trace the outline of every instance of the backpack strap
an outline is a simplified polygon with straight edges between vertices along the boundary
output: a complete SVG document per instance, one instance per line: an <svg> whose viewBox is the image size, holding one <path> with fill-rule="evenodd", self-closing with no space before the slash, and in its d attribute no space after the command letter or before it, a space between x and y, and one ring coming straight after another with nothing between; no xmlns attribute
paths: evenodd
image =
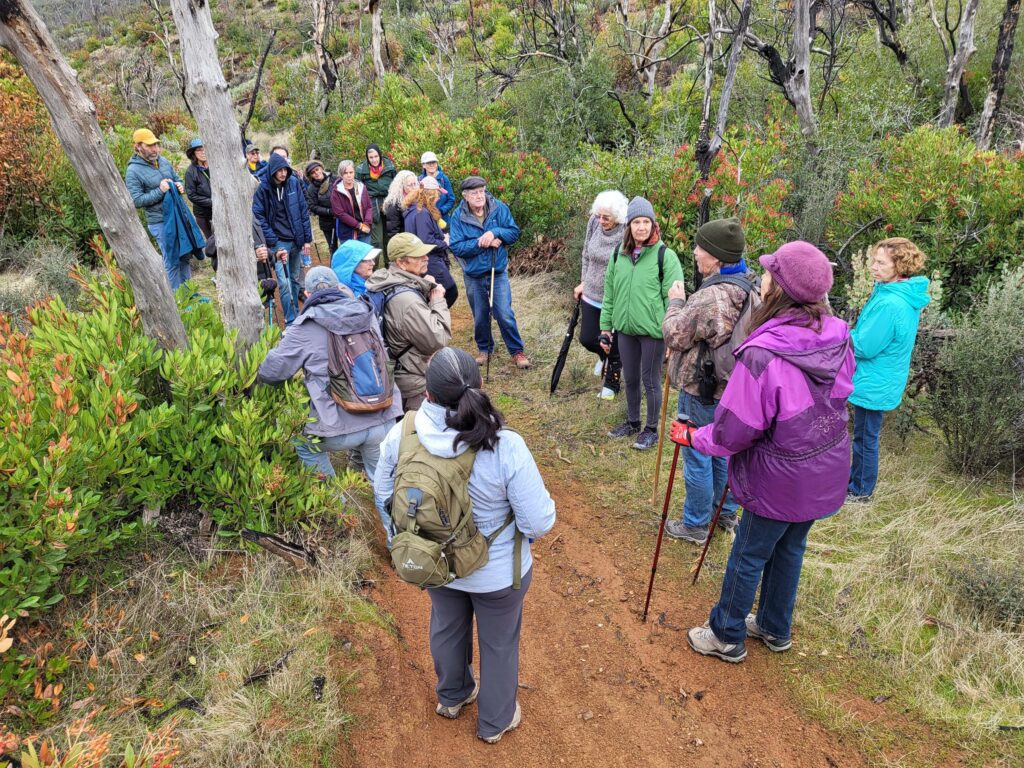
<svg viewBox="0 0 1024 768"><path fill-rule="evenodd" d="M742 289L748 293L755 287L752 280L739 274L729 274L727 275L717 274L703 280L697 291L714 285L725 284L733 285Z"/></svg>
<svg viewBox="0 0 1024 768"><path fill-rule="evenodd" d="M523 534L516 527L514 533L513 558L513 581L512 588L518 590L521 586L521 555ZM502 525L490 535L485 537L489 548L497 538L510 524L514 526L515 518L514 511L510 511L506 519Z"/></svg>

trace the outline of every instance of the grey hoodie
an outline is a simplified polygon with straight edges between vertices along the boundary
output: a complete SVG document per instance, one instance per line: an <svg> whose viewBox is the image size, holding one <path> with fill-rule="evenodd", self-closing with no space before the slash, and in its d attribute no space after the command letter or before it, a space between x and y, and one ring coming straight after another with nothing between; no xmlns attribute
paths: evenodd
<svg viewBox="0 0 1024 768"><path fill-rule="evenodd" d="M323 437L351 434L393 421L402 415L401 396L396 385L391 407L374 413L362 414L349 413L335 403L329 392L328 359L328 332L345 333L361 320L357 327L363 327L365 314L373 311L366 302L352 298L345 299L315 306L300 314L288 329L278 345L267 356L258 369L258 381L269 384L277 384L292 378L301 368L304 372L304 382L310 398L310 422L305 429L308 434Z"/></svg>
<svg viewBox="0 0 1024 768"><path fill-rule="evenodd" d="M499 431L499 441L494 450L478 452L470 477L468 488L476 524L481 533L488 535L502 526L510 511L515 512L515 526L524 536L521 557L521 574L525 575L533 565L528 539L539 538L551 530L556 520L555 504L545 486L537 466L522 437L509 429ZM509 525L490 546L487 564L467 577L455 580L447 587L467 592L484 593L507 589L513 582L514 529ZM415 414L415 426L422 445L433 455L449 459L468 449L463 442L455 449L453 443L457 433L445 424L446 408L426 400ZM382 511L393 494L395 473L402 430L400 422L391 429L381 445L381 454L373 482L376 506Z"/></svg>

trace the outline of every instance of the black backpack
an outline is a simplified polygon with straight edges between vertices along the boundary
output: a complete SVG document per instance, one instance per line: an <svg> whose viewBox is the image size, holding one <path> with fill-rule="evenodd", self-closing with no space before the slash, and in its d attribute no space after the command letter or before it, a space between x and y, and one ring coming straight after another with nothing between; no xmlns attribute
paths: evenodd
<svg viewBox="0 0 1024 768"><path fill-rule="evenodd" d="M729 284L742 288L746 295L738 317L729 339L717 348L712 349L706 340L701 340L698 344L698 353L696 361L696 379L701 402L706 405L714 404L714 395L722 378L728 378L734 369L735 359L732 353L749 335L750 319L754 311L761 305L760 292L760 278L749 273L724 275L718 274L704 280L697 290L721 284Z"/></svg>

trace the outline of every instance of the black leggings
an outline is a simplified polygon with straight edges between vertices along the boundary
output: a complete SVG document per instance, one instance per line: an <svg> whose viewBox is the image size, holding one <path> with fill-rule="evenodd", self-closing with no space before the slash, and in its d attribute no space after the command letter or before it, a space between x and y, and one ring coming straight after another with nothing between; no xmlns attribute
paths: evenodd
<svg viewBox="0 0 1024 768"><path fill-rule="evenodd" d="M589 351L598 355L603 362L607 359L607 365L605 371L604 386L617 393L620 389L620 377L622 365L618 350L617 334L613 334L613 339L610 353L606 354L599 344L601 310L583 300L581 308L581 319L580 344Z"/></svg>
<svg viewBox="0 0 1024 768"><path fill-rule="evenodd" d="M622 359L622 370L625 381L627 408L627 420L634 423L640 423L640 414L641 384L646 396L646 428L656 431L659 423L662 394L661 387L661 374L664 356L664 340L645 336L633 336L620 332L616 334Z"/></svg>

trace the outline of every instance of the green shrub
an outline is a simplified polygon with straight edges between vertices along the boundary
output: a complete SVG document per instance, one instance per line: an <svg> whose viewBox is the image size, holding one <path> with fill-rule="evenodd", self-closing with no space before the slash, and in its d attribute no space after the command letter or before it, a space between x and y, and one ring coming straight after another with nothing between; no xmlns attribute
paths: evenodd
<svg viewBox="0 0 1024 768"><path fill-rule="evenodd" d="M879 160L861 162L850 175L846 189L836 199L830 235L832 242L842 243L863 228L858 242L868 243L891 235L910 238L929 255L928 270L938 270L944 275L946 308L967 309L972 296L978 294L1005 264L1020 264L1024 253L1024 162L1006 155L977 151L969 137L955 127L939 130L924 126L904 135L883 140L879 149Z"/></svg>
<svg viewBox="0 0 1024 768"><path fill-rule="evenodd" d="M954 593L958 594L973 615L979 619L996 626L1003 626L1012 631L1024 623L1024 570L1019 563L996 562L986 559L980 559L949 569L949 582Z"/></svg>
<svg viewBox="0 0 1024 768"><path fill-rule="evenodd" d="M956 337L946 343L938 358L935 383L928 400L929 412L944 434L947 459L953 467L970 473L983 474L1009 466L1024 448L1024 267L1004 270L1001 281L988 289L971 312L956 323Z"/></svg>

